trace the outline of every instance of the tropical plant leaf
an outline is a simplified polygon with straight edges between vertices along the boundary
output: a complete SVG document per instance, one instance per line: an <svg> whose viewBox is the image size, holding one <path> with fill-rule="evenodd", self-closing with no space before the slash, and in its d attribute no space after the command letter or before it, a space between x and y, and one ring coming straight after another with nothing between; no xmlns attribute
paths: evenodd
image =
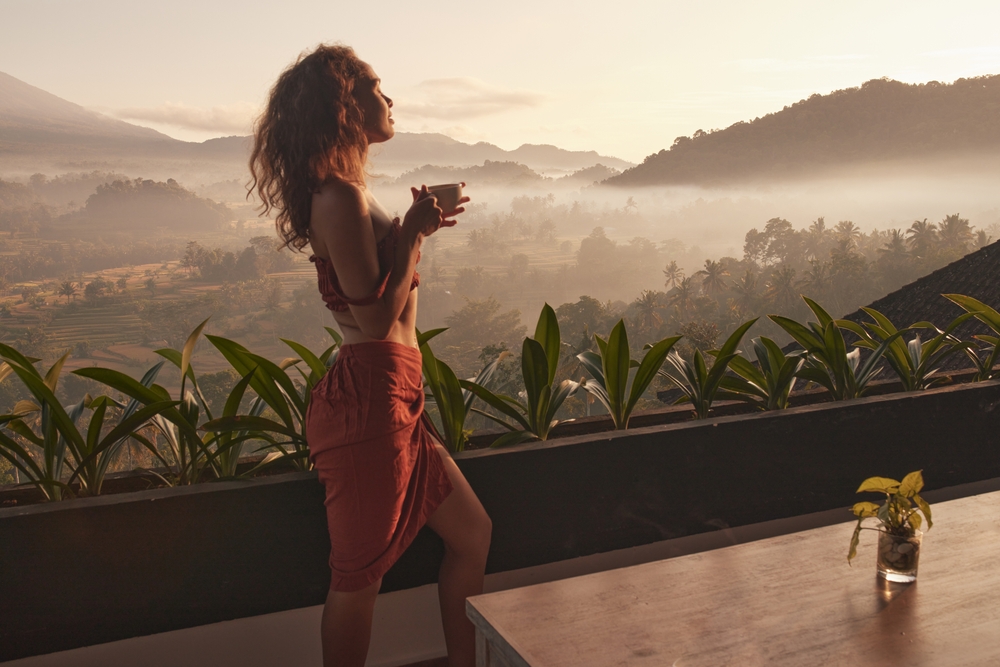
<svg viewBox="0 0 1000 667"><path fill-rule="evenodd" d="M182 378L186 375L194 349L203 330L207 324L210 318L207 318L197 326L191 333L187 339L182 349L180 371Z"/></svg>
<svg viewBox="0 0 1000 667"><path fill-rule="evenodd" d="M542 348L547 362L547 384L551 385L554 381L559 361L561 344L560 332L557 319L554 310L545 302L539 317L534 334L534 340L538 342Z"/></svg>
<svg viewBox="0 0 1000 667"><path fill-rule="evenodd" d="M515 445L537 439L536 435L529 431L523 430L518 430L507 433L501 436L490 445L491 448L501 448Z"/></svg>
<svg viewBox="0 0 1000 667"><path fill-rule="evenodd" d="M900 482L894 479L876 476L864 480L857 490L856 493L869 492L878 492L888 494L892 494L896 493L900 486Z"/></svg>
<svg viewBox="0 0 1000 667"><path fill-rule="evenodd" d="M922 471L918 470L906 475L899 484L897 493L907 498L911 498L916 495L922 490L924 483L922 476Z"/></svg>

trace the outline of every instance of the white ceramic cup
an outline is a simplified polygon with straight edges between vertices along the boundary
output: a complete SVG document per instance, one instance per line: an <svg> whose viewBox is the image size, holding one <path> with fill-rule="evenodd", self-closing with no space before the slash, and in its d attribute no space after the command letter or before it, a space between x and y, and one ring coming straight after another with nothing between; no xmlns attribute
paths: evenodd
<svg viewBox="0 0 1000 667"><path fill-rule="evenodd" d="M458 208L459 201L462 197L462 186L459 182L452 184L444 184L428 186L427 189L436 198L438 207L442 210L445 216L448 216Z"/></svg>

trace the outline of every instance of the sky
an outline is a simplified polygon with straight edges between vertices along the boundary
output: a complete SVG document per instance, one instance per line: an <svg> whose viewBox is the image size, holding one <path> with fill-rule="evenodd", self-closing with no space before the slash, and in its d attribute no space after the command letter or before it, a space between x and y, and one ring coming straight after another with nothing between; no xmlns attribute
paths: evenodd
<svg viewBox="0 0 1000 667"><path fill-rule="evenodd" d="M303 51L325 41L351 44L381 77L383 90L393 98L397 131L443 133L465 142L488 141L510 150L524 143L549 144L572 150L589 150L637 162L699 129L711 130L776 111L814 93L826 93L883 77L914 83L1000 73L1000 4L994 0L944 3L939 0L810 2L802 0L712 1L636 0L510 0L499 2L286 0L268 3L246 0L175 0L165 3L106 0L0 0L0 71L83 106L190 141L247 133L277 75Z"/></svg>

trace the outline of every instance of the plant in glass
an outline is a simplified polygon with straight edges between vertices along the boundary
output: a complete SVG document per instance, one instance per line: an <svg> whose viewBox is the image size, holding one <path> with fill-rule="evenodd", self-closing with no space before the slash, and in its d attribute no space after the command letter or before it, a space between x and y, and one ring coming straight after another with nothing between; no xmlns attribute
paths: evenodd
<svg viewBox="0 0 1000 667"><path fill-rule="evenodd" d="M886 316L874 309L865 307L861 309L873 320L862 325L848 320L837 320L836 324L860 337L854 346L877 350L886 340L890 341L884 349L883 355L887 364L893 369L899 378L904 391L924 390L946 379L935 376L941 363L951 354L972 347L971 343L962 341L952 334L953 330L973 315L968 313L957 318L943 331L928 321L918 322L900 332ZM905 341L900 334L917 329L927 329L935 331L936 335L923 343L918 333L911 341Z"/></svg>
<svg viewBox="0 0 1000 667"><path fill-rule="evenodd" d="M908 330L898 331L889 335L862 361L860 349L855 349L848 353L840 326L819 304L804 296L802 297L819 321L804 325L783 316L769 315L770 319L788 333L807 353L806 361L798 373L798 377L815 383L827 389L834 400L843 400L861 397L866 393L869 382L881 371L879 363L886 348Z"/></svg>
<svg viewBox="0 0 1000 667"><path fill-rule="evenodd" d="M0 455L8 461L49 500L60 500L74 495L74 484L78 495L91 496L100 494L107 470L123 444L151 419L173 409L176 403L162 397L142 407L135 400L124 406L105 395L94 399L88 396L66 410L55 396L59 378L68 353L58 359L43 377L33 365L39 360L26 357L10 346L0 345L0 355L4 360L0 376L16 374L35 400L22 400L15 405L11 414L0 416ZM87 409L91 410L91 418L82 432L77 425ZM150 371L142 380L151 383L156 371Z"/></svg>
<svg viewBox="0 0 1000 667"><path fill-rule="evenodd" d="M570 380L563 380L557 385L555 379L560 357L561 341L557 319L554 310L546 303L540 314L533 337L526 337L522 345L521 368L525 390L523 402L504 394L492 392L479 381L462 381L460 385L502 415L500 416L478 409L472 409L507 428L510 432L499 437L490 447L504 447L535 439L546 440L552 428L558 424L556 413L566 399L579 388L580 383ZM502 417L510 418L513 424Z"/></svg>
<svg viewBox="0 0 1000 667"><path fill-rule="evenodd" d="M886 500L881 506L871 502L861 502L854 505L852 511L858 519L851 541L848 556L848 563L856 556L861 530L869 527L862 525L866 519L876 519L879 525L877 529L879 533L877 560L878 575L885 579L894 582L910 582L916 580L922 535L922 513L929 529L933 526L930 506L919 494L925 484L920 470L907 474L902 481L881 477L872 477L865 480L858 489L858 493L871 492L885 494Z"/></svg>
<svg viewBox="0 0 1000 667"><path fill-rule="evenodd" d="M789 396L796 381L796 375L805 361L805 351L796 351L786 355L774 341L765 337L751 339L757 363L756 365L738 355L732 357L728 367L739 377L724 376L719 387L726 391L726 395L752 404L762 410L787 409Z"/></svg>
<svg viewBox="0 0 1000 667"><path fill-rule="evenodd" d="M701 351L696 349L691 361L684 359L680 354L673 352L666 358L666 362L658 374L680 389L683 394L674 404L690 402L694 410L696 419L708 418L712 403L718 398L743 399L735 391L735 387L742 386L735 377L727 378L726 373L731 363L738 355L738 346L742 338L758 318L754 318L738 327L727 339L720 349L708 352L714 357L710 368ZM723 385L730 387L732 391L726 390Z"/></svg>
<svg viewBox="0 0 1000 667"><path fill-rule="evenodd" d="M487 363L471 381L461 381L447 364L436 358L429 344L431 339L448 329L440 328L425 332L418 332L418 344L421 350L425 389L425 411L433 423L431 412L426 409L430 404L435 406L441 427L439 433L445 447L453 453L463 451L468 441L469 431L465 429L465 423L476 395L465 385L474 383L478 386L487 385L495 373L497 366L507 353L501 353L496 359Z"/></svg>
<svg viewBox="0 0 1000 667"><path fill-rule="evenodd" d="M977 371L974 381L983 381L997 378L1000 374L994 368L1000 360L1000 313L986 304L974 298L958 294L944 294L943 296L960 306L977 319L988 326L996 335L977 334L973 338L984 346L979 350L971 346L965 348L965 352L976 367Z"/></svg>
<svg viewBox="0 0 1000 667"><path fill-rule="evenodd" d="M594 379L582 381L581 387L595 397L608 410L616 429L626 429L634 408L659 371L672 348L683 336L668 337L646 348L646 352L641 360L632 360L626 328L623 320L619 320L606 339L594 334L599 352L585 351L576 356ZM630 373L634 367L635 374ZM631 374L631 386L629 380Z"/></svg>

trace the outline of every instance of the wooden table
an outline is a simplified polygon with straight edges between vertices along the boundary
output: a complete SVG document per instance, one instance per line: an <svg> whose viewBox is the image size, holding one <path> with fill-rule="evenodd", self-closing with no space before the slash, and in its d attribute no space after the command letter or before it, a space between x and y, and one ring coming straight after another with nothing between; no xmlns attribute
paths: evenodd
<svg viewBox="0 0 1000 667"><path fill-rule="evenodd" d="M915 666L1000 665L1000 491L941 503L932 506L935 527L925 533L917 582L911 585L885 584L875 576L875 532L864 530L857 558L850 567L845 559L854 523L845 523L683 557L469 598L466 611L477 627L478 666L563 667L632 665L681 667L743 665L898 665Z"/></svg>

